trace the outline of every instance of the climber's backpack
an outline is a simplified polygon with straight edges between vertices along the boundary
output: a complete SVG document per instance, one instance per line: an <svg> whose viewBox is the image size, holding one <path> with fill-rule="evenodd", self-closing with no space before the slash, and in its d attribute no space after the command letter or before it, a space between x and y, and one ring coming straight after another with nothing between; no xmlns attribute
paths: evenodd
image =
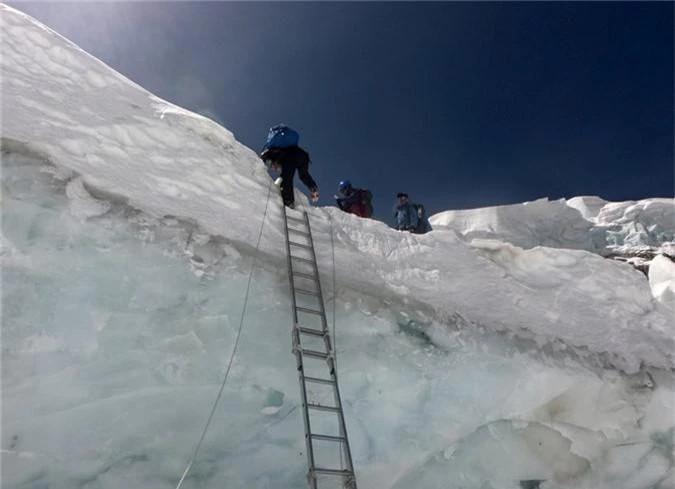
<svg viewBox="0 0 675 489"><path fill-rule="evenodd" d="M286 147L297 146L299 142L299 134L294 130L283 124L278 124L278 125L271 127L268 134L267 141L263 149L286 148Z"/></svg>

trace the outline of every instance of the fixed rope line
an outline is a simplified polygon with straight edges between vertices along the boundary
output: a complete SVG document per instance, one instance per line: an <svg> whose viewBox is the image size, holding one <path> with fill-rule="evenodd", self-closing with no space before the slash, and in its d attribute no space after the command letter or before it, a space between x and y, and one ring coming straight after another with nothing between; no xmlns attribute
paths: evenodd
<svg viewBox="0 0 675 489"><path fill-rule="evenodd" d="M336 370L338 366L337 355L336 328L336 304L337 300L336 279L336 269L333 224L332 217L329 213L329 226L331 246L332 262L332 289L333 293L332 316L332 328L333 340L334 360ZM339 450L340 460L340 466L344 468L344 463L342 450Z"/></svg>
<svg viewBox="0 0 675 489"><path fill-rule="evenodd" d="M332 217L329 212L328 216L329 218L329 225L332 260L332 286L333 296L332 319L332 332L333 340L334 362L337 369L337 355L336 332L336 299L337 295L336 286L336 278L335 251L333 231L333 224ZM306 212L305 204L301 204L304 211Z"/></svg>
<svg viewBox="0 0 675 489"><path fill-rule="evenodd" d="M191 459L177 485L175 489L180 489L190 470L196 459L199 450L207 432L216 410L216 408L222 396L232 365L241 335L251 286L253 273L256 264L260 244L269 205L271 190L273 183L272 181L268 188L268 192L262 221L259 234L256 245L256 249L249 274L248 281L237 334L234 345L228 364L226 371L217 396L200 438Z"/></svg>
<svg viewBox="0 0 675 489"><path fill-rule="evenodd" d="M331 245L332 261L332 288L333 294L332 321L333 343L333 348L335 352L335 356L334 361L337 369L337 354L336 331L336 301L337 299L336 282L335 248L334 244L333 227L332 217L329 213L329 225Z"/></svg>
<svg viewBox="0 0 675 489"><path fill-rule="evenodd" d="M333 296L332 319L332 328L333 346L334 354L333 359L336 369L338 364L337 359L336 328L336 277L335 256L335 252L333 232L333 225L332 216L328 213L332 260L332 286ZM307 209L303 203L300 203L304 212L307 212ZM343 454L340 451L341 459Z"/></svg>

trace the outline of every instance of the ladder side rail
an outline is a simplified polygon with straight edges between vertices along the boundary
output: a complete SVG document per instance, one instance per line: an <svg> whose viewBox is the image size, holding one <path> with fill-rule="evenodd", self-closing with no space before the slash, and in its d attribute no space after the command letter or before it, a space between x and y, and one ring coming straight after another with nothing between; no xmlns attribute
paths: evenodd
<svg viewBox="0 0 675 489"><path fill-rule="evenodd" d="M311 438L311 430L309 410L307 406L307 392L304 375L304 368L301 350L299 347L295 349L296 363L301 394L301 400L304 424L305 426L305 438L308 462L308 469L307 478L311 489L317 489L317 480L315 474L315 464L312 439ZM293 334L295 335L294 340L299 346L299 333L296 328Z"/></svg>
<svg viewBox="0 0 675 489"><path fill-rule="evenodd" d="M339 390L339 385L336 364L335 366L334 356L329 354L326 360L329 369L333 387L332 391L334 400L335 409L335 413L338 417L338 422L339 436L342 440L340 447L346 468L347 475L343 475L343 487L347 489L357 489L356 479L347 432L343 407ZM328 351L331 351L330 342L330 338L325 335L324 339L327 345Z"/></svg>
<svg viewBox="0 0 675 489"><path fill-rule="evenodd" d="M334 358L330 357L327 361L330 369L331 377L334 382L333 394L334 398L335 406L339 407L339 412L337 413L339 420L339 426L340 436L344 438L345 442L341 444L347 466L347 470L351 472L355 477L349 481L345 480L345 487L352 489L357 489L353 464L344 415L339 388L337 370L334 362Z"/></svg>
<svg viewBox="0 0 675 489"><path fill-rule="evenodd" d="M310 437L311 429L309 414L307 406L307 396L306 387L304 379L304 368L300 346L300 340L299 333L296 327L298 323L297 309L295 294L295 289L291 256L290 241L288 229L288 216L286 207L284 204L284 224L286 243L287 259L293 314L293 348L296 358L296 366L298 371L304 424L305 426L305 439L309 470L308 475L308 479L311 489L317 489L317 483L314 474L315 465L312 441Z"/></svg>
<svg viewBox="0 0 675 489"><path fill-rule="evenodd" d="M287 208L284 204L284 225L286 245L287 257L287 263L289 279L289 282L291 290L291 296L293 315L293 319L294 325L298 323L298 318L297 314L295 292L294 294L295 287L293 275L293 268L292 264L288 222Z"/></svg>
<svg viewBox="0 0 675 489"><path fill-rule="evenodd" d="M314 242L308 215L305 211L304 215L308 232L308 239L310 244L312 260L314 264L314 273L318 296L318 300L321 313L322 325L324 332L328 331L327 321L326 316L324 303L318 268L314 246ZM328 350L329 354L330 350Z"/></svg>

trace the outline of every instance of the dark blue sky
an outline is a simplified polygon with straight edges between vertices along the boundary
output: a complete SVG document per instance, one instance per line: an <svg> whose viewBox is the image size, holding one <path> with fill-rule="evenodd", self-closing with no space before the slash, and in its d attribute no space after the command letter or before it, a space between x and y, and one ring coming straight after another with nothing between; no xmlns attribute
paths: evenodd
<svg viewBox="0 0 675 489"><path fill-rule="evenodd" d="M179 105L217 118L244 144L259 150L269 126L282 121L297 129L314 162L310 170L323 192L320 204L329 205L341 178L373 190L376 216L388 222L396 191L405 191L431 211L509 204L543 197L556 198L595 194L612 201L674 195L674 5L670 2L649 2L325 3L154 2L146 3L16 3L12 5L34 16L153 93Z"/></svg>

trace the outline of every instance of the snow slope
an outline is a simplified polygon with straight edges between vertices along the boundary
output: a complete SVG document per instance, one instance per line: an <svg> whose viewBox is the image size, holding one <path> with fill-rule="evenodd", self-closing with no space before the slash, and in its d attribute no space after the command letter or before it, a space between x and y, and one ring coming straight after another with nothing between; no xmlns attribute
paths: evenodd
<svg viewBox="0 0 675 489"><path fill-rule="evenodd" d="M172 215L193 222L206 232L248 246L255 241L269 187L269 177L254 152L237 143L232 134L211 121L167 103L146 92L46 28L37 28L31 18L5 9L3 16L7 35L3 43L3 108L7 116L2 124L5 148L44 155L95 195L126 202L154 215ZM310 210L318 238L320 258L327 262L329 226L336 230L338 280L342 285L366 290L381 298L412 297L430 308L438 318L457 315L493 330L511 330L542 342L558 341L606 355L612 364L632 372L642 363L665 368L673 367L673 324L668 310L654 300L646 280L628 266L609 262L596 255L570 249L531 248L532 237L521 231L538 215L537 223L547 222L563 236L544 242L565 244L565 234L578 243L590 228L572 220L576 212L562 202L555 205L529 204L527 216L504 226L531 243L507 243L508 239L467 241L454 232L441 230L421 237L395 232L381 223L353 218L329 207ZM282 249L278 205L271 214L273 232L267 233L260 250L277 257ZM510 213L509 206L484 210L478 215ZM469 222L471 227L483 226L480 217ZM443 223L442 214L431 219L436 226ZM495 237L504 238L497 228Z"/></svg>
<svg viewBox="0 0 675 489"><path fill-rule="evenodd" d="M257 155L216 123L156 98L23 13L2 7L3 276L3 454L12 456L12 471L2 481L14 487L168 487L182 471L202 419L231 351L252 256L257 256L256 280L245 335L224 409L228 417L215 426L196 480L235 487L299 487L303 483L297 390L290 354L280 201ZM672 431L672 375L675 325L672 320L673 268L663 258L646 277L629 265L601 258L602 247L644 245L664 247L673 240L672 202L664 199L614 204L586 198L438 214L431 219L437 230L422 237L398 232L377 221L356 218L331 207L311 207L300 197L310 216L322 273L329 290L344 337L339 343L343 386L357 468L367 487L409 487L409 480L428 480L428 488L491 449L489 433L498 433L507 452L544 439L546 460L564 459L563 467L528 456L513 467L508 458L466 474L469 487L528 479L558 480L562 487L651 487L672 476L672 461L649 434ZM617 466L629 467L636 484L617 486L624 478ZM657 368L658 390L644 368ZM630 377L593 367L622 368ZM639 448L626 455L621 447L628 442ZM259 253L253 249L262 229Z"/></svg>

